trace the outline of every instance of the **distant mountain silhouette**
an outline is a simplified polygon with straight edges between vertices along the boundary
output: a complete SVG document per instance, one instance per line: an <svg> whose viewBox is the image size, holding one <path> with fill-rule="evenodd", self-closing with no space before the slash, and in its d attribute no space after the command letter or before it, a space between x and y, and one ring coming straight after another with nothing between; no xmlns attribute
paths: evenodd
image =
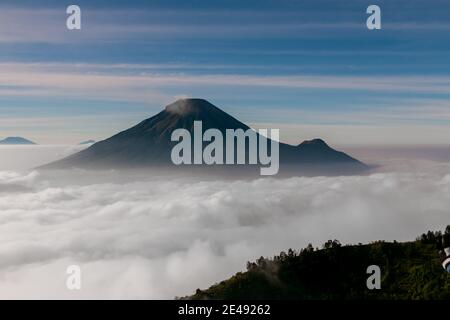
<svg viewBox="0 0 450 320"><path fill-rule="evenodd" d="M36 143L21 137L8 137L0 141L0 145L35 145Z"/></svg>
<svg viewBox="0 0 450 320"><path fill-rule="evenodd" d="M82 145L93 144L97 142L94 140L85 140L87 141L80 142L79 145Z"/></svg>
<svg viewBox="0 0 450 320"><path fill-rule="evenodd" d="M212 128L218 129L225 135L226 129L240 129L247 130L249 127L205 100L201 99L181 99L165 107L163 111L127 130L121 132L103 141L98 142L88 148L73 155L45 166L45 168L66 168L70 167L89 168L107 168L128 167L135 168L162 165L173 165L170 156L172 148L177 142L171 142L171 134L175 129L184 128L193 133L194 121L202 121L203 131ZM353 170L361 170L367 168L364 164L346 154L330 148L323 140L317 139L306 141L296 146L280 143L280 164L290 168L299 166L311 168L316 168L320 170L341 168Z"/></svg>

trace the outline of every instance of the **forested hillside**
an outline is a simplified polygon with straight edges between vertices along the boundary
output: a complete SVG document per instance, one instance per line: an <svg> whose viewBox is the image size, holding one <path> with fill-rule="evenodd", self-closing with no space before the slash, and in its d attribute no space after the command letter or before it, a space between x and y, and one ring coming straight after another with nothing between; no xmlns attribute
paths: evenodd
<svg viewBox="0 0 450 320"><path fill-rule="evenodd" d="M428 232L412 242L401 243L380 241L369 244L342 246L337 240L329 241L320 249L314 249L312 245L299 251L290 249L270 259L261 257L255 262L247 262L247 272L239 272L234 276L205 290L197 289L196 293L187 299L450 299L450 275L442 268L440 258L438 253L442 242L442 234L438 232ZM366 283L368 277L367 270L368 265L378 265L381 269L381 290L368 290ZM448 226L445 234L450 234L450 228Z"/></svg>

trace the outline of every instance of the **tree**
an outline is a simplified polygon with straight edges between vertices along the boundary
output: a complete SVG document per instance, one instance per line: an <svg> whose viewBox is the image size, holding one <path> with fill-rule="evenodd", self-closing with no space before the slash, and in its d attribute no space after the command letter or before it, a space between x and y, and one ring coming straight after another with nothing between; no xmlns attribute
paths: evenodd
<svg viewBox="0 0 450 320"><path fill-rule="evenodd" d="M340 242L341 241L334 239L336 240L329 240L323 244L323 248L326 249L331 249L340 248L342 246Z"/></svg>
<svg viewBox="0 0 450 320"><path fill-rule="evenodd" d="M330 249L332 246L333 241L332 240L328 240L328 241L324 243L322 247L324 248L322 249Z"/></svg>
<svg viewBox="0 0 450 320"><path fill-rule="evenodd" d="M335 240L332 241L332 248L339 248L343 245L341 245L340 241L335 239Z"/></svg>
<svg viewBox="0 0 450 320"><path fill-rule="evenodd" d="M252 262L250 262L248 261L246 265L246 267L247 271L251 271L256 269L257 267L256 263Z"/></svg>
<svg viewBox="0 0 450 320"><path fill-rule="evenodd" d="M292 258L296 256L296 252L292 249L290 248L289 247L288 252L287 254L289 258Z"/></svg>
<svg viewBox="0 0 450 320"><path fill-rule="evenodd" d="M265 269L267 264L266 260L265 258L261 256L261 257L257 259L256 263L260 268Z"/></svg>

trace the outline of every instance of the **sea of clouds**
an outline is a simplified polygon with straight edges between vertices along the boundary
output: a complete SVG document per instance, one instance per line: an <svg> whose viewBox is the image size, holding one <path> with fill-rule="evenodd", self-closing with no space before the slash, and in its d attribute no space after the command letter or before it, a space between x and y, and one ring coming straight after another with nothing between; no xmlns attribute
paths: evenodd
<svg viewBox="0 0 450 320"><path fill-rule="evenodd" d="M205 288L244 269L247 261L263 256L271 256L289 248L302 248L311 242L317 247L329 239L337 239L346 244L380 240L412 240L427 229L440 230L450 223L450 166L447 162L419 161L393 161L366 176L326 177L297 177L285 179L265 178L250 180L223 180L162 175L157 172L142 172L136 176L111 171L103 172L18 170L0 171L0 298L83 298L120 299L137 298L160 299L191 294L198 288ZM69 291L66 286L66 268L73 264L80 265L82 272L82 288L78 291Z"/></svg>

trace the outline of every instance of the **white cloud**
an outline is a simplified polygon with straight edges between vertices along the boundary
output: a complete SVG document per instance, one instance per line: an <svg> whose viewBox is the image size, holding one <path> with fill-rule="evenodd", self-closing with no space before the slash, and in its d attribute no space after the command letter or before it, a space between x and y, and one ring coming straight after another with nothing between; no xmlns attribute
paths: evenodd
<svg viewBox="0 0 450 320"><path fill-rule="evenodd" d="M407 167L405 161L401 161L401 167L391 166L369 176L242 180L236 181L167 176L158 171L126 175L113 172L98 172L94 175L83 171L65 172L0 173L0 184L4 186L25 186L26 189L7 189L0 193L0 298L171 298L192 293L198 287L204 288L243 269L247 260L252 260L261 255L272 255L290 247L301 248L309 242L318 245L331 238L336 238L347 244L382 239L410 240L427 229L442 229L448 222L448 209L450 205L450 166L444 163L422 162ZM82 291L68 291L65 287L66 267L71 264L79 264L82 269Z"/></svg>

